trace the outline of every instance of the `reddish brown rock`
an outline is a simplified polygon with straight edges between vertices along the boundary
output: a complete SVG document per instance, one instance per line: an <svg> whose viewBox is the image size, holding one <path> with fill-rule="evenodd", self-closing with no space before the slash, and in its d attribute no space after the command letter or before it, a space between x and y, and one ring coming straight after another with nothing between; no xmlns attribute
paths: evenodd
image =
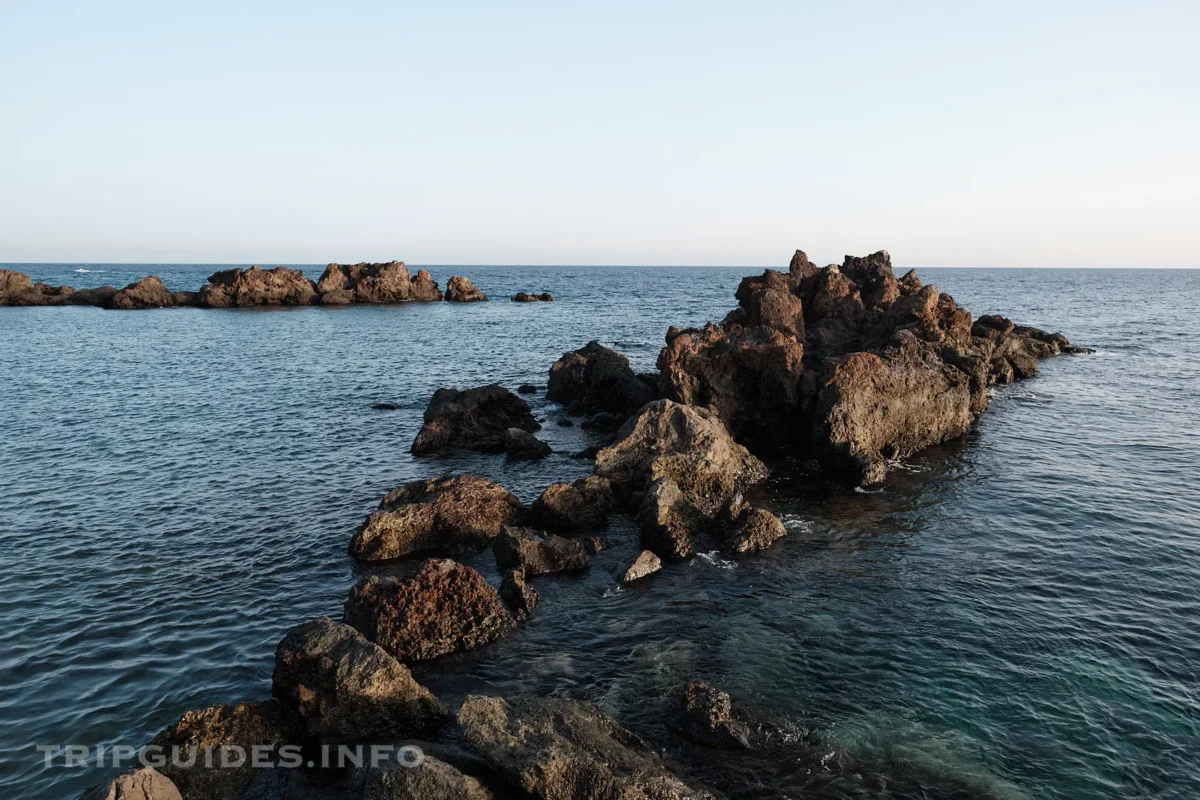
<svg viewBox="0 0 1200 800"><path fill-rule="evenodd" d="M434 302L443 300L443 296L428 270L421 269L413 279L410 291L410 299L416 301Z"/></svg>
<svg viewBox="0 0 1200 800"><path fill-rule="evenodd" d="M174 293L169 290L157 276L151 275L127 286L113 295L108 304L112 309L141 309L170 307L176 305Z"/></svg>
<svg viewBox="0 0 1200 800"><path fill-rule="evenodd" d="M542 427L534 418L527 403L498 383L462 391L450 388L437 389L424 414L424 423L411 447L412 453L420 455L451 448L462 448L493 452L503 451L506 445L505 432L511 427L530 433Z"/></svg>
<svg viewBox="0 0 1200 800"><path fill-rule="evenodd" d="M551 447L528 432L519 428L507 428L504 434L504 448L508 457L519 460L539 460L551 455L552 451Z"/></svg>
<svg viewBox="0 0 1200 800"><path fill-rule="evenodd" d="M368 517L351 541L350 554L362 560L373 561L393 559L415 554L464 555L479 551L491 545L503 525L519 525L526 517L526 509L514 495L502 486L474 475L444 476L408 484L393 491L384 497L378 510Z"/></svg>
<svg viewBox="0 0 1200 800"><path fill-rule="evenodd" d="M592 475L569 484L557 483L549 485L531 506L532 517L537 524L545 528L575 530L594 528L603 524L609 511L613 508L615 501L610 482L606 478Z"/></svg>
<svg viewBox="0 0 1200 800"><path fill-rule="evenodd" d="M353 587L345 604L345 621L399 660L408 663L481 647L504 636L512 630L514 622L495 589L476 571L454 561L432 559L426 561L416 575L404 580L374 576L366 578Z"/></svg>
<svg viewBox="0 0 1200 800"><path fill-rule="evenodd" d="M393 261L388 263L328 264L316 286L322 304L373 303L395 303L413 300L441 300L441 294L433 282L432 293L424 283L433 279L424 271L414 278L402 261ZM419 291L414 291L418 282L423 283Z"/></svg>
<svg viewBox="0 0 1200 800"><path fill-rule="evenodd" d="M452 276L448 281L444 300L451 302L477 302L488 301L488 297L466 277L458 276Z"/></svg>
<svg viewBox="0 0 1200 800"><path fill-rule="evenodd" d="M731 502L723 517L723 548L734 553L745 553L766 549L788 533L780 518L765 509L752 506L739 497Z"/></svg>
<svg viewBox="0 0 1200 800"><path fill-rule="evenodd" d="M255 306L309 305L316 302L318 298L315 285L298 270L281 267L265 270L255 266L248 269L236 268L217 272L209 277L209 283L200 289L199 304L212 308Z"/></svg>
<svg viewBox="0 0 1200 800"><path fill-rule="evenodd" d="M430 755L426 754L419 765L398 767L388 769L370 768L363 771L360 800L493 800L493 794L476 778L466 775L454 767Z"/></svg>
<svg viewBox="0 0 1200 800"><path fill-rule="evenodd" d="M29 276L12 270L0 269L0 305L17 304L10 301L24 294L33 290L33 282Z"/></svg>
<svg viewBox="0 0 1200 800"><path fill-rule="evenodd" d="M112 781L92 788L84 792L79 800L182 800L180 792L171 780L151 767L142 767L120 776Z"/></svg>

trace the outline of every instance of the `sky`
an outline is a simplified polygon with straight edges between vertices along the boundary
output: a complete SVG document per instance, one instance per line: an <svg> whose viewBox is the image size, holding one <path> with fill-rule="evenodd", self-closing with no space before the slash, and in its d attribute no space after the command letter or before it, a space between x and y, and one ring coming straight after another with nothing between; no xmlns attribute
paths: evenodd
<svg viewBox="0 0 1200 800"><path fill-rule="evenodd" d="M411 264L601 264L785 266L797 247L821 264L885 248L900 266L1200 267L1200 1L976 2L531 2L151 3L0 0L0 262L215 262L272 264L404 260Z"/></svg>

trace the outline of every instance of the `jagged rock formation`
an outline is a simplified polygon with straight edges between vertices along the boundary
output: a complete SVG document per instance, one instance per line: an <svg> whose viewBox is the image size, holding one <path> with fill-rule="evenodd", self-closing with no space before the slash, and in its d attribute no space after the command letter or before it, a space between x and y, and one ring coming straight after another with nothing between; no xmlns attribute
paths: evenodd
<svg viewBox="0 0 1200 800"><path fill-rule="evenodd" d="M115 309L140 309L169 307L177 304L175 294L169 290L158 277L153 275L128 285L123 289L113 294L106 306Z"/></svg>
<svg viewBox="0 0 1200 800"><path fill-rule="evenodd" d="M630 583L648 576L661 570L662 566L661 560L656 554L649 550L643 550L625 572L622 579L622 583Z"/></svg>
<svg viewBox="0 0 1200 800"><path fill-rule="evenodd" d="M490 299L467 278L460 276L453 276L448 280L445 298L448 302L482 302Z"/></svg>
<svg viewBox="0 0 1200 800"><path fill-rule="evenodd" d="M513 427L505 430L504 435L504 448L507 455L511 458L519 460L540 460L552 454L552 448L546 443L538 439L530 433L520 428Z"/></svg>
<svg viewBox="0 0 1200 800"><path fill-rule="evenodd" d="M588 557L580 542L552 534L541 536L531 529L505 526L495 541L493 547L498 567L502 569L520 569L528 577L565 571L575 571L585 569L588 565Z"/></svg>
<svg viewBox="0 0 1200 800"><path fill-rule="evenodd" d="M421 269L414 278L403 262L393 261L388 263L329 264L315 286L322 304L335 305L354 303L394 303L410 301L442 301L442 295L436 283L427 271Z"/></svg>
<svg viewBox="0 0 1200 800"><path fill-rule="evenodd" d="M736 714L730 696L726 693L701 682L688 682L682 693L679 709L669 721L671 729L694 741L714 747L726 749L750 749L750 729L747 723Z"/></svg>
<svg viewBox="0 0 1200 800"><path fill-rule="evenodd" d="M509 633L514 625L514 619L501 600L499 594L477 571L451 560L429 559L417 574L404 580L371 576L362 580L353 587L345 604L344 621L399 660L408 663L481 647Z"/></svg>
<svg viewBox="0 0 1200 800"><path fill-rule="evenodd" d="M390 492L357 531L350 544L350 555L365 561L379 561L419 554L459 556L477 552L489 547L504 525L520 525L527 514L524 505L504 487L474 475L444 476L411 483Z"/></svg>
<svg viewBox="0 0 1200 800"><path fill-rule="evenodd" d="M199 305L211 308L220 308L254 306L283 306L308 305L316 302L318 297L315 285L298 270L282 267L266 270L254 266L248 269L236 268L216 272L208 278L209 282L199 291Z"/></svg>
<svg viewBox="0 0 1200 800"><path fill-rule="evenodd" d="M506 449L506 431L511 427L527 432L539 431L541 426L534 418L527 403L505 388L496 383L463 391L451 388L441 388L436 391L424 413L424 423L411 447L411 452L419 455L452 448L463 448L491 452L500 452Z"/></svg>
<svg viewBox="0 0 1200 800"><path fill-rule="evenodd" d="M593 341L578 350L566 353L551 366L546 397L570 408L571 413L610 412L626 417L657 397L655 389L635 375L626 356Z"/></svg>
<svg viewBox="0 0 1200 800"><path fill-rule="evenodd" d="M976 321L949 296L921 283L913 270L896 280L885 250L862 258L847 256L842 265L818 269L798 250L787 274L771 271L744 279L735 295L739 305L720 324L689 330L670 329L658 362L666 397L712 410L741 441L786 438L830 466L866 483L882 480L888 459L906 456L930 445L961 435L988 403L987 386L1035 374L1037 358L1077 351L1064 336L1017 326L1000 317L983 317Z"/></svg>

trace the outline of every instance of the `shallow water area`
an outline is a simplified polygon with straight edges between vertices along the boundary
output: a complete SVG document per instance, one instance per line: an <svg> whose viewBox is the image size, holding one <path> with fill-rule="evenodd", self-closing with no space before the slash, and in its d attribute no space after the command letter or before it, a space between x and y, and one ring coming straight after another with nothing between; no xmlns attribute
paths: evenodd
<svg viewBox="0 0 1200 800"><path fill-rule="evenodd" d="M1039 378L995 390L992 407L967 436L898 465L882 488L859 492L784 462L759 493L791 534L768 552L741 558L706 553L618 591L618 578L637 551L633 522L618 514L601 534L614 542L583 575L538 578L543 603L518 633L482 650L416 667L417 677L450 702L470 693L559 693L593 701L733 798L804 797L1189 798L1200 795L1200 600L1200 372L1199 271L917 270L975 314L1000 312L1021 323L1060 331L1097 354L1044 360ZM445 471L470 471L497 479L529 503L548 483L587 475L590 463L569 457L592 440L584 430L556 426L562 410L544 399L546 371L561 353L594 338L627 354L638 371L651 371L668 325L697 325L724 317L745 269L433 267L437 281L465 273L495 302L334 308L110 312L87 308L0 308L0 379L7 415L0 446L0 522L5 580L0 590L0 779L14 798L71 798L112 771L43 767L36 743L142 743L189 708L268 696L275 644L289 628L320 614L338 617L347 588L362 574L406 569L356 565L345 553L350 534L388 489ZM475 454L416 459L407 452L433 390L494 382L540 386L530 401L556 454L539 463ZM661 722L682 682L699 677L770 713L788 734L763 755L716 754L671 740ZM197 289L214 267L191 265L31 265L13 267L49 283L120 286L154 272L175 290ZM553 292L554 303L509 303L520 290ZM490 553L468 561L498 581Z"/></svg>

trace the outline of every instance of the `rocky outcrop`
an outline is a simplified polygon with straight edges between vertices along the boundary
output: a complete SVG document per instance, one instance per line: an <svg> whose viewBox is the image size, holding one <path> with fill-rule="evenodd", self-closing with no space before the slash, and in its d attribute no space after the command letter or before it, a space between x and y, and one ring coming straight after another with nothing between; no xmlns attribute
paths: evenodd
<svg viewBox="0 0 1200 800"><path fill-rule="evenodd" d="M519 790L541 800L680 800L710 797L707 793L690 786L668 771L659 757L639 738L590 705L563 698L508 700L498 697L471 696L462 704L457 721L468 744L496 773Z"/></svg>
<svg viewBox="0 0 1200 800"><path fill-rule="evenodd" d="M539 602L539 596L535 588L528 582L525 570L521 567L517 566L506 571L502 579L500 590L500 596L515 617L522 618L531 615Z"/></svg>
<svg viewBox="0 0 1200 800"><path fill-rule="evenodd" d="M315 285L298 270L282 267L266 270L255 266L248 269L236 268L217 272L209 277L209 283L200 289L199 304L206 307L219 308L254 306L284 306L307 305L317 302L318 296Z"/></svg>
<svg viewBox="0 0 1200 800"><path fill-rule="evenodd" d="M220 705L186 713L174 724L157 735L150 744L167 755L166 763L158 770L173 782L184 800L237 800L263 769L253 767L250 756L253 748L258 747L265 753L273 753L283 745L299 741L302 735L297 722L274 701ZM238 766L236 758L231 756L229 763L234 766L222 766L220 749L224 746L236 746L245 750L245 760ZM178 758L172 757L174 747L178 747Z"/></svg>
<svg viewBox="0 0 1200 800"><path fill-rule="evenodd" d="M83 793L80 800L182 800L179 790L170 779L150 767L144 767L122 775L107 783L91 788Z"/></svg>
<svg viewBox="0 0 1200 800"><path fill-rule="evenodd" d="M13 301L33 290L33 282L29 276L12 270L0 269L0 305L22 305L26 304Z"/></svg>
<svg viewBox="0 0 1200 800"><path fill-rule="evenodd" d="M406 579L367 577L353 587L345 604L344 621L399 660L408 663L481 647L509 633L515 623L495 589L476 571L454 561L431 559L424 563L418 573Z"/></svg>
<svg viewBox="0 0 1200 800"><path fill-rule="evenodd" d="M666 476L656 480L644 494L638 517L641 546L665 558L675 560L688 558L695 552L696 540L710 531L710 519L691 502L675 481Z"/></svg>
<svg viewBox="0 0 1200 800"><path fill-rule="evenodd" d="M416 682L408 669L379 646L366 640L360 632L348 625L322 618L292 629L277 647L272 691L280 703L303 720L308 736L317 741L333 745L360 742L396 741L406 737L429 737L448 721L448 711L427 689Z"/></svg>
<svg viewBox="0 0 1200 800"><path fill-rule="evenodd" d="M504 525L520 525L526 515L526 508L514 495L502 486L473 475L445 476L414 482L394 490L384 497L378 509L367 518L351 541L350 554L360 560L373 561L388 560L422 553L457 556L465 555L488 548Z"/></svg>
<svg viewBox="0 0 1200 800"><path fill-rule="evenodd" d="M451 302L482 302L490 299L467 278L460 276L452 276L448 281L444 300Z"/></svg>
<svg viewBox="0 0 1200 800"><path fill-rule="evenodd" d="M430 755L425 755L420 764L412 767L401 767L390 769L365 769L361 785L360 800L492 800L493 795L478 779L464 774L454 767Z"/></svg>
<svg viewBox="0 0 1200 800"><path fill-rule="evenodd" d="M704 683L690 681L684 689L677 712L669 721L670 727L687 738L699 743L722 749L748 749L750 745L750 728L746 722L738 718L729 695Z"/></svg>
<svg viewBox="0 0 1200 800"><path fill-rule="evenodd" d="M175 293L171 292L158 277L153 275L128 285L123 289L113 294L107 303L108 307L115 309L141 309L170 307L176 305Z"/></svg>
<svg viewBox="0 0 1200 800"><path fill-rule="evenodd" d="M636 376L625 356L593 341L578 350L566 353L551 366L546 397L565 406L571 406L571 413L610 412L626 416L636 411L657 396L655 390Z"/></svg>
<svg viewBox="0 0 1200 800"><path fill-rule="evenodd" d="M33 282L28 275L10 270L0 270L0 306L42 306L72 304L76 293L70 286L54 286L40 282Z"/></svg>
<svg viewBox="0 0 1200 800"><path fill-rule="evenodd" d="M536 524L548 529L580 530L598 527L603 524L609 511L614 507L615 502L610 481L606 478L594 475L569 483L555 483L548 486L531 506L532 518Z"/></svg>
<svg viewBox="0 0 1200 800"><path fill-rule="evenodd" d="M106 308L111 306L111 299L120 291L115 287L108 285L94 288L77 290L71 296L69 302L73 305L93 306ZM188 302L182 295L191 295L195 293L174 293L172 305L194 305L194 301ZM0 300L0 305L4 304Z"/></svg>
<svg viewBox="0 0 1200 800"><path fill-rule="evenodd" d="M505 388L496 383L463 391L451 388L437 389L424 414L424 423L411 447L412 454L421 455L452 448L460 448L500 453L506 446L505 432L512 427L527 432L537 431L542 427L534 418L527 403Z"/></svg>
<svg viewBox="0 0 1200 800"><path fill-rule="evenodd" d="M511 300L514 302L551 302L555 299L549 292L535 293L527 293L523 291L512 296Z"/></svg>
<svg viewBox="0 0 1200 800"><path fill-rule="evenodd" d="M552 452L551 447L528 432L519 428L508 428L504 433L504 445L506 454L511 458L519 460L538 460L549 456Z"/></svg>
<svg viewBox="0 0 1200 800"><path fill-rule="evenodd" d="M354 303L398 303L412 300L423 301L439 301L443 297L429 273L423 270L414 278L402 261L393 261L388 263L329 264L315 286L322 304L336 305Z"/></svg>
<svg viewBox="0 0 1200 800"><path fill-rule="evenodd" d="M526 577L565 571L575 571L585 569L588 565L588 557L580 542L551 534L540 537L533 529L506 526L496 539L493 546L498 566L502 569L520 568Z"/></svg>
<svg viewBox="0 0 1200 800"><path fill-rule="evenodd" d="M662 566L661 559L650 550L643 550L625 572L622 579L622 583L630 583L644 578L661 570Z"/></svg>
<svg viewBox="0 0 1200 800"><path fill-rule="evenodd" d="M737 496L724 511L723 549L735 553L745 553L766 549L785 536L787 532L785 526L777 516L765 509L752 506Z"/></svg>

